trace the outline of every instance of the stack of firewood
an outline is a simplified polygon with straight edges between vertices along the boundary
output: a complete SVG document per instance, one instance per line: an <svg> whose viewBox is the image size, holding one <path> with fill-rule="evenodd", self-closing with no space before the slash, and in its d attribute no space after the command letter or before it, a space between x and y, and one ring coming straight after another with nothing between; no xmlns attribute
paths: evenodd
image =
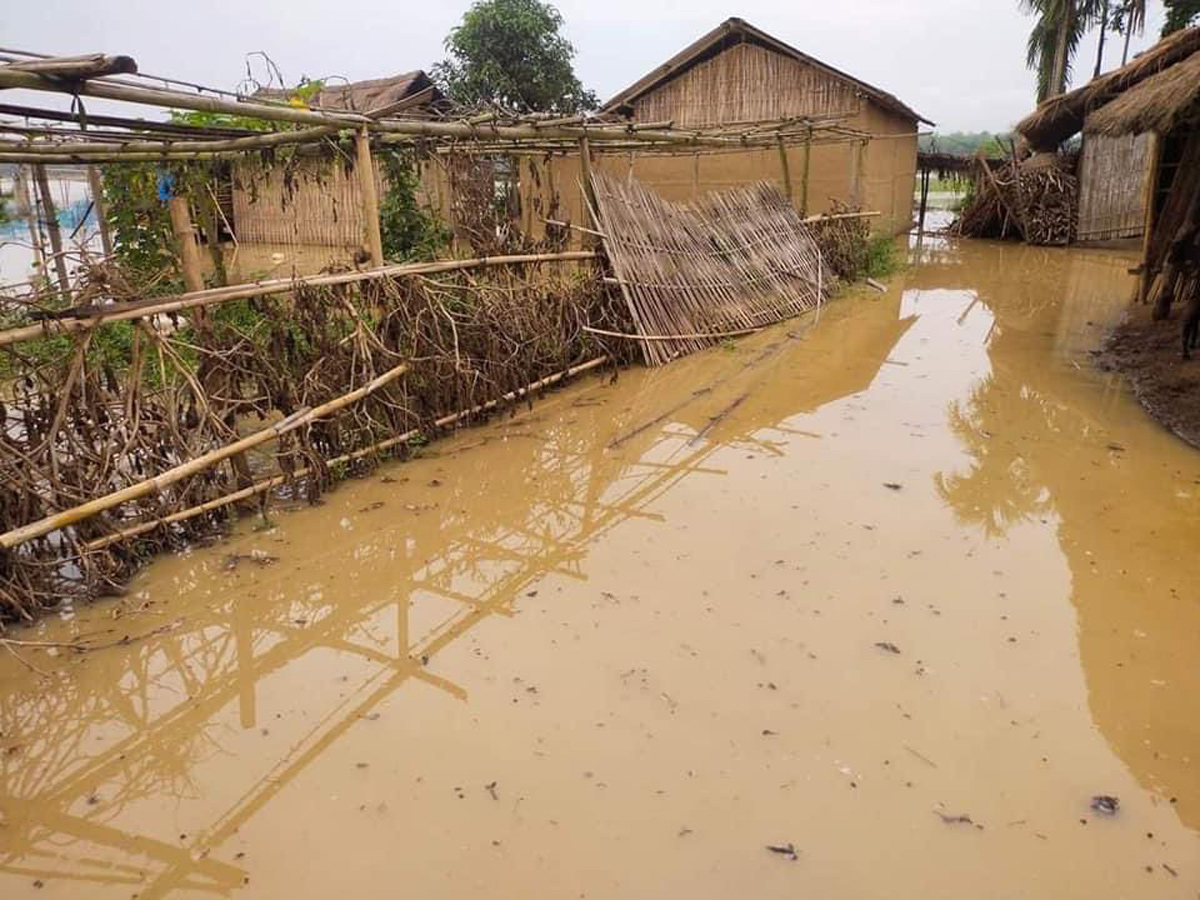
<svg viewBox="0 0 1200 900"><path fill-rule="evenodd" d="M1068 245L1075 237L1078 209L1078 181L1063 161L1034 167L1010 161L997 166L980 163L973 190L952 228L953 232L965 237L988 238L1019 238L1036 245Z"/></svg>

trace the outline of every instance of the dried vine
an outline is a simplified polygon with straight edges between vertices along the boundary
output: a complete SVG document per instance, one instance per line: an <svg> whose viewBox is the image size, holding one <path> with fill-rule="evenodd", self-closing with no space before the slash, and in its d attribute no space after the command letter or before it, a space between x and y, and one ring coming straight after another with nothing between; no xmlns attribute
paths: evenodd
<svg viewBox="0 0 1200 900"><path fill-rule="evenodd" d="M233 512L229 504L149 531L137 527L227 496L265 478L279 477L281 493L313 499L338 479L407 449L404 443L332 468L328 463L415 429L431 436L433 419L485 403L586 359L629 352L626 347L604 348L584 326L628 327L593 272L561 263L358 282L228 302L213 308L201 330L182 319L109 323L71 335L54 336L55 352L31 357L22 343L5 350L7 366L18 373L1 408L6 425L0 437L0 526L7 531L167 470L234 441L239 434L337 398L403 362L408 372L360 401L281 437L262 453L233 459L180 480L161 491L0 552L0 620L27 619L66 600L84 600L117 590L149 556L222 529ZM125 351L119 355L104 350L115 342ZM261 492L257 502L269 503L272 492Z"/></svg>

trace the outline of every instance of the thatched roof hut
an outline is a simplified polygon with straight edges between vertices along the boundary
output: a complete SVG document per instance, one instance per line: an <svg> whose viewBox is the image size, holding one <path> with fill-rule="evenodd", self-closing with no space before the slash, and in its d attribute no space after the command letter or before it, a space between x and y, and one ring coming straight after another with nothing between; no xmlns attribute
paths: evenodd
<svg viewBox="0 0 1200 900"><path fill-rule="evenodd" d="M1144 237L1148 256L1161 255L1161 241L1150 239L1174 192L1185 184L1174 176L1186 167L1185 147L1200 121L1200 27L1172 34L1130 63L1065 94L1048 99L1016 127L1035 152L1052 152L1064 141L1082 131L1083 141L1079 170L1078 238L1089 241Z"/></svg>
<svg viewBox="0 0 1200 900"><path fill-rule="evenodd" d="M1048 99L1016 126L1035 151L1053 151L1064 141L1083 130L1091 114L1149 82L1151 87L1123 105L1125 113L1108 121L1101 133L1134 133L1155 130L1166 133L1158 128L1138 128L1126 114L1135 107L1157 109L1162 117L1148 120L1168 124L1167 130L1194 105L1199 85L1194 57L1200 50L1200 28L1190 28L1179 32L1165 39L1130 63L1102 76L1075 90ZM1130 129L1121 132L1119 122L1129 123ZM1192 82L1186 82L1190 72ZM1173 71L1186 62L1178 72Z"/></svg>
<svg viewBox="0 0 1200 900"><path fill-rule="evenodd" d="M1098 110L1087 118L1084 131L1088 134L1115 136L1153 132L1163 135L1170 134L1198 113L1197 104L1200 99L1200 48L1189 57L1147 78Z"/></svg>

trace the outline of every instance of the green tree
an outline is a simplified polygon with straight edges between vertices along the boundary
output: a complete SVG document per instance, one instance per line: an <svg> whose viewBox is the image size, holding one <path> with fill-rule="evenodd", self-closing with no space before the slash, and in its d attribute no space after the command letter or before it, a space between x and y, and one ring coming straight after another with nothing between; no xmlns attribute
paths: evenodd
<svg viewBox="0 0 1200 900"><path fill-rule="evenodd" d="M1194 24L1200 19L1200 0L1164 0L1167 14L1162 34L1164 37Z"/></svg>
<svg viewBox="0 0 1200 900"><path fill-rule="evenodd" d="M1144 30L1146 19L1146 0L1125 0L1113 13L1112 30L1124 36L1124 45L1122 57L1122 66L1128 62L1130 42L1133 33L1141 34Z"/></svg>
<svg viewBox="0 0 1200 900"><path fill-rule="evenodd" d="M1038 74L1038 102L1065 91L1070 81L1073 60L1082 38L1093 25L1099 28L1099 39L1093 77L1098 77L1102 71L1107 34L1110 30L1124 36L1123 64L1128 61L1131 35L1143 32L1146 19L1146 0L1019 0L1023 10L1038 16L1027 45L1027 65Z"/></svg>
<svg viewBox="0 0 1200 900"><path fill-rule="evenodd" d="M1020 5L1025 12L1038 16L1027 43L1027 66L1037 73L1038 86L1037 97L1039 102L1058 94L1064 93L1069 83L1074 55L1084 34L1102 13L1103 0L1020 0Z"/></svg>
<svg viewBox="0 0 1200 900"><path fill-rule="evenodd" d="M384 150L377 155L378 162L386 177L387 190L380 204L381 236L385 258L392 261L401 261L433 259L449 242L451 235L435 214L421 206L417 197L419 182L413 158L402 151Z"/></svg>
<svg viewBox="0 0 1200 900"><path fill-rule="evenodd" d="M461 24L453 29L444 42L449 58L433 66L433 76L454 101L464 104L488 103L525 112L533 111L567 113L597 108L597 96L583 88L573 69L574 48L561 33L563 18L555 7L540 0L479 0L465 13Z"/></svg>

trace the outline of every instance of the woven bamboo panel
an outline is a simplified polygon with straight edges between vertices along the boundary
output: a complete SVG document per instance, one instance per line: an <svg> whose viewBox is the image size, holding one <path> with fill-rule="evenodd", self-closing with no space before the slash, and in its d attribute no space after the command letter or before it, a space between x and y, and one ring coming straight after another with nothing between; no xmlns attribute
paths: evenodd
<svg viewBox="0 0 1200 900"><path fill-rule="evenodd" d="M682 74L634 101L634 118L640 121L673 121L677 126L692 127L744 121L761 121L800 116L851 114L859 110L855 86L794 59L756 45L742 43L690 68Z"/></svg>
<svg viewBox="0 0 1200 900"><path fill-rule="evenodd" d="M817 307L831 278L825 270L815 241L792 205L771 184L763 183L709 195L690 203L674 204L663 200L631 178L620 179L596 170L592 176L604 246L639 335L652 339L640 342L647 364L656 365L711 345L723 335L762 327Z"/></svg>
<svg viewBox="0 0 1200 900"><path fill-rule="evenodd" d="M292 172L280 167L266 169L253 162L235 163L233 192L234 228L239 241L250 243L317 245L339 247L356 247L363 243L362 197L356 174L345 170L340 164L311 163L305 160ZM380 196L385 190L381 182Z"/></svg>
<svg viewBox="0 0 1200 900"><path fill-rule="evenodd" d="M1083 241L1108 240L1141 236L1144 230L1145 216L1145 191L1150 143L1148 135L1132 135L1116 137L1089 134L1085 140L1081 157L1079 211L1077 239Z"/></svg>

